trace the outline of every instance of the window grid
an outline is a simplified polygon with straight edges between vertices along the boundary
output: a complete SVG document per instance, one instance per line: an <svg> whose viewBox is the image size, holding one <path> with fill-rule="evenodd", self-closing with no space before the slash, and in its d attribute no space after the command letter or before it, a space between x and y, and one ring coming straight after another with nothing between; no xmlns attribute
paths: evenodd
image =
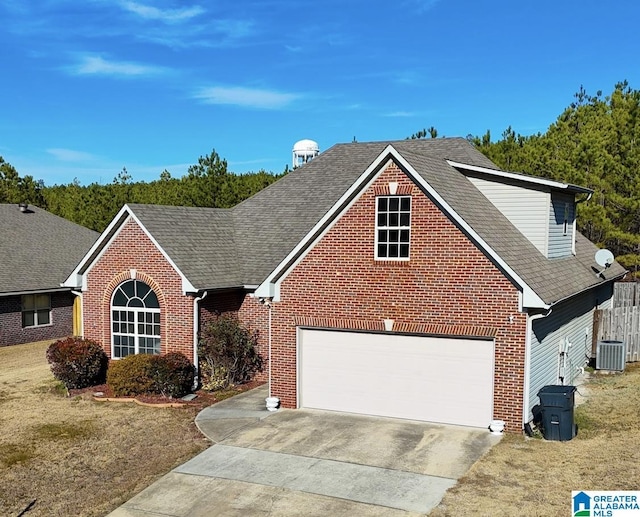
<svg viewBox="0 0 640 517"><path fill-rule="evenodd" d="M130 280L119 286L114 293L112 304L112 336L113 358L123 358L129 355L140 354L160 354L160 309L156 295L147 284L136 280Z"/></svg>
<svg viewBox="0 0 640 517"><path fill-rule="evenodd" d="M381 260L409 260L410 250L411 196L382 196L376 198L376 229L375 258Z"/></svg>

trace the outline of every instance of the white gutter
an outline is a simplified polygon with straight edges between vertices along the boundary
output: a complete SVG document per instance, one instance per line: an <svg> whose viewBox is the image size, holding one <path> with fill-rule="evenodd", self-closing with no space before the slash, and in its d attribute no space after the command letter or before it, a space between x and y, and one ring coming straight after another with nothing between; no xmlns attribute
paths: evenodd
<svg viewBox="0 0 640 517"><path fill-rule="evenodd" d="M193 318L193 360L195 369L194 384L194 389L197 388L199 381L199 369L198 362L199 364L198 351L198 341L199 319L199 302L206 298L208 291L204 291L203 295L199 297L196 296L194 299Z"/></svg>
<svg viewBox="0 0 640 517"><path fill-rule="evenodd" d="M560 182L539 177L534 177L522 174L483 167L466 164L450 160L446 160L449 165L455 168L459 168L471 171L478 172L503 178L516 180L527 183L543 185L554 188L592 195L594 191L591 189L577 185Z"/></svg>
<svg viewBox="0 0 640 517"><path fill-rule="evenodd" d="M529 419L528 418L530 410L529 401L531 354L531 345L532 327L533 321L549 316L553 310L550 307L546 313L531 315L527 314L525 344L524 386L523 407L523 424L528 423Z"/></svg>

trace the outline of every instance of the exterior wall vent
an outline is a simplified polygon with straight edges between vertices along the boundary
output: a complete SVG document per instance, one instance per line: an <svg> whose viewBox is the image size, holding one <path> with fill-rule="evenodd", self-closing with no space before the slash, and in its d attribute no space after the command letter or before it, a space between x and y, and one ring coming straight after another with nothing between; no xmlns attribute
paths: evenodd
<svg viewBox="0 0 640 517"><path fill-rule="evenodd" d="M619 371L624 371L626 360L626 347L625 342L612 340L603 340L597 342L596 359L596 369Z"/></svg>

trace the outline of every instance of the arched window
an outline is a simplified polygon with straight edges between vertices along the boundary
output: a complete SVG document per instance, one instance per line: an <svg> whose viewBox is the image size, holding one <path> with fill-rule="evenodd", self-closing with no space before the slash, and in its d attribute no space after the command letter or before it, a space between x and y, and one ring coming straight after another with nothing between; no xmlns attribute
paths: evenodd
<svg viewBox="0 0 640 517"><path fill-rule="evenodd" d="M147 284L138 280L129 280L118 286L114 292L111 305L112 323L112 358L121 358L135 354L160 354L160 308L156 294Z"/></svg>

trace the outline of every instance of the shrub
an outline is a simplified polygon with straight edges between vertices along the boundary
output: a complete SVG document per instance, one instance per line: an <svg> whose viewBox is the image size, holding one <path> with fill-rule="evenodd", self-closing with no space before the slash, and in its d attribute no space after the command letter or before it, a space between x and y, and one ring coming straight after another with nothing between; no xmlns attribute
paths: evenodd
<svg viewBox="0 0 640 517"><path fill-rule="evenodd" d="M156 360L159 356L144 354L131 355L116 361L112 361L109 367L107 375L107 383L110 387L116 396L134 396L149 393L154 393L154 373Z"/></svg>
<svg viewBox="0 0 640 517"><path fill-rule="evenodd" d="M180 353L173 352L163 356L156 356L160 359L155 379L156 385L156 390L166 396L173 397L181 397L190 392L194 382L195 370L194 366L187 357Z"/></svg>
<svg viewBox="0 0 640 517"><path fill-rule="evenodd" d="M47 348L46 355L54 377L64 383L67 389L83 388L104 383L108 365L108 358L101 346L93 341L75 337L55 341Z"/></svg>
<svg viewBox="0 0 640 517"><path fill-rule="evenodd" d="M180 397L190 392L194 379L194 368L188 358L179 353L170 353L164 356L143 354L129 356L120 360L112 362L107 375L107 382L116 396L135 396L145 394L158 394L173 397Z"/></svg>
<svg viewBox="0 0 640 517"><path fill-rule="evenodd" d="M199 345L199 355L203 380L203 388L208 389L216 389L225 388L232 384L248 382L257 371L262 371L262 359L256 350L257 334L251 332L243 326L235 315L223 315L206 325L202 333Z"/></svg>

